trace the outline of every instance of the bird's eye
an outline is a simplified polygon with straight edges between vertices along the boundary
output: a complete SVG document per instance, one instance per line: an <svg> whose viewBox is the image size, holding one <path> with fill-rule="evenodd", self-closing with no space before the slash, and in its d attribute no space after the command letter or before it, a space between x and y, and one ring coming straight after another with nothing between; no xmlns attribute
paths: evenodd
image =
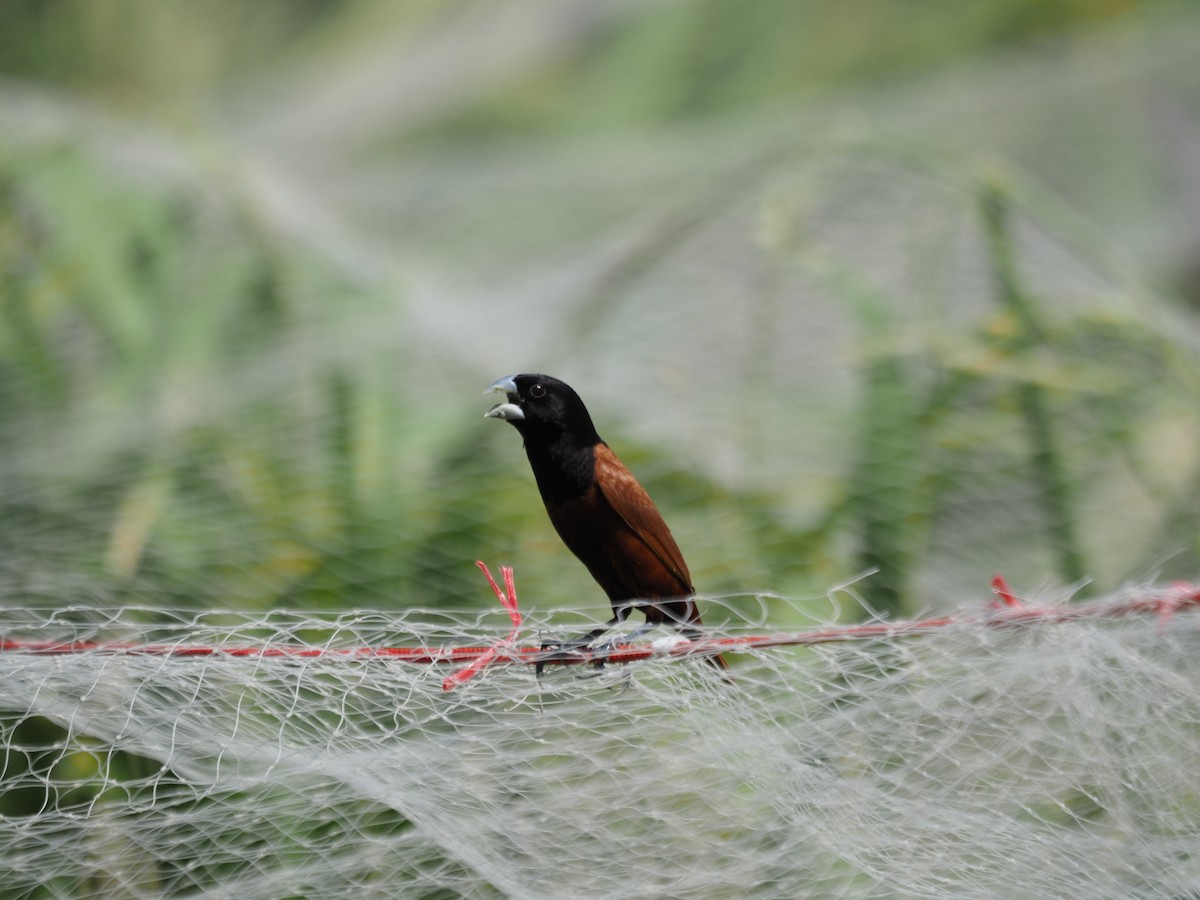
<svg viewBox="0 0 1200 900"><path fill-rule="evenodd" d="M530 387L529 392L530 396L535 399L540 399L546 395L546 389L541 383L536 383Z"/></svg>

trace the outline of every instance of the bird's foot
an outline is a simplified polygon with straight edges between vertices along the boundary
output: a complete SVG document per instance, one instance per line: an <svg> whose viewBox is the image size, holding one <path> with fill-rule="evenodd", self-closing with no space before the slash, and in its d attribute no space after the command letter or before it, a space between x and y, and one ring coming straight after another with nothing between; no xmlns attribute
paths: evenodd
<svg viewBox="0 0 1200 900"><path fill-rule="evenodd" d="M579 675L580 678L593 678L603 674L603 672L608 654L618 646L616 641L607 641L589 649L598 657L589 664L594 671Z"/></svg>
<svg viewBox="0 0 1200 900"><path fill-rule="evenodd" d="M535 677L540 678L547 663L568 658L577 651L588 647L592 638L571 640L543 642L540 647L542 654L538 659L535 665Z"/></svg>

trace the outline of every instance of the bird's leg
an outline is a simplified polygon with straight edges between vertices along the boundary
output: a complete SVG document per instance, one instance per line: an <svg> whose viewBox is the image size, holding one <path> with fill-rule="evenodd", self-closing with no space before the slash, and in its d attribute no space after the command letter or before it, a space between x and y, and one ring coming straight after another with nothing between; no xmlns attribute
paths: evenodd
<svg viewBox="0 0 1200 900"><path fill-rule="evenodd" d="M620 617L615 617L603 626L596 628L577 638L561 641L542 642L540 650L545 651L549 654L539 659L535 666L535 676L540 678L547 662L559 658L563 658L563 655L588 646L595 640L612 629L617 624L621 621ZM598 668L603 663L597 663Z"/></svg>
<svg viewBox="0 0 1200 900"><path fill-rule="evenodd" d="M656 624L647 622L621 639L621 644L628 644L632 642L642 635L652 630ZM617 645L616 640L611 640L594 648L599 652L613 650ZM600 666L603 662L599 662L594 665Z"/></svg>
<svg viewBox="0 0 1200 900"><path fill-rule="evenodd" d="M614 618L598 633L593 633L596 638L610 630L616 625L625 621L635 606L631 604L625 604L615 608ZM622 638L621 643L627 644L654 628L656 623L648 621L641 626ZM617 641L613 639L602 644L595 648L597 652L609 652L617 646ZM597 669L602 669L605 660L598 660L592 664Z"/></svg>

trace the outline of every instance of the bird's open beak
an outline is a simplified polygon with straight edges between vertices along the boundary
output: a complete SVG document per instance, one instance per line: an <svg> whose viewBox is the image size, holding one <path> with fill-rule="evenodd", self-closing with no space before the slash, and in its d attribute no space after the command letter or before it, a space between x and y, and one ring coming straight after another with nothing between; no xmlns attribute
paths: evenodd
<svg viewBox="0 0 1200 900"><path fill-rule="evenodd" d="M509 402L501 403L494 406L484 415L509 421L523 420L525 416L517 402L519 398L514 376L507 376L496 381L485 391L485 395L489 393L504 393L508 398Z"/></svg>

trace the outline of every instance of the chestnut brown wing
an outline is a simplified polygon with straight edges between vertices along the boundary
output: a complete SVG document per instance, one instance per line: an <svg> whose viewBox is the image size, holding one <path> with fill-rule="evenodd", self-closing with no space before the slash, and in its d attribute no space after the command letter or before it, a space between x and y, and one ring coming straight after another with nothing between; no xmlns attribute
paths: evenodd
<svg viewBox="0 0 1200 900"><path fill-rule="evenodd" d="M680 596L694 593L689 572L681 553L669 529L651 498L632 474L606 444L601 443L595 446L595 482L604 499L630 530L680 583Z"/></svg>

